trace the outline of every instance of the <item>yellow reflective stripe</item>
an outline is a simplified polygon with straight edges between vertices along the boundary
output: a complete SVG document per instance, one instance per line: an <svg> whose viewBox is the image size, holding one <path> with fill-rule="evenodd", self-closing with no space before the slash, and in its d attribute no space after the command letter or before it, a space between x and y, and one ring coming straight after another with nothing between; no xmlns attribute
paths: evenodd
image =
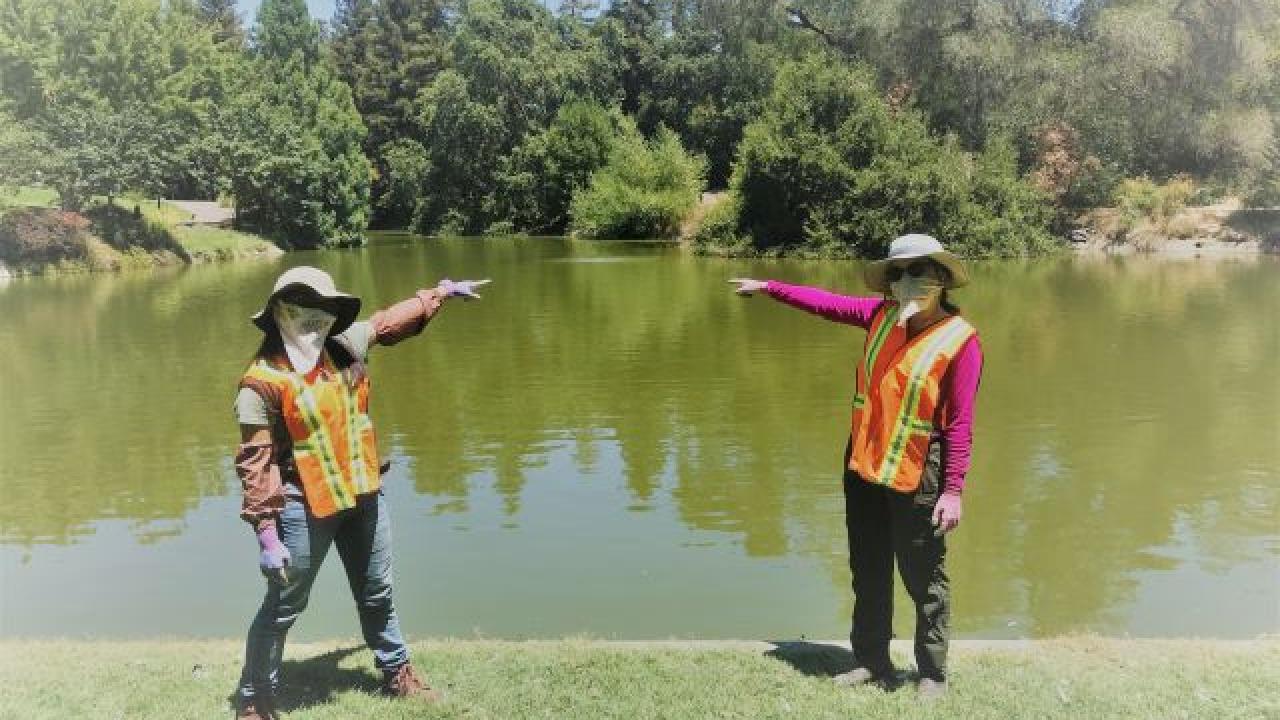
<svg viewBox="0 0 1280 720"><path fill-rule="evenodd" d="M876 360L897 319L899 309L897 303L887 303L880 314L880 322L867 345L867 349L864 358L864 372L865 378L869 385L871 374L874 370Z"/></svg>
<svg viewBox="0 0 1280 720"><path fill-rule="evenodd" d="M896 303L887 302L873 319L871 331L867 338L866 345L863 358L855 374L855 392L854 407L862 407L858 403L858 398L862 397L864 405L876 359L888 335L892 330L898 314L898 307Z"/></svg>
<svg viewBox="0 0 1280 720"><path fill-rule="evenodd" d="M968 338L973 328L960 317L953 317L944 328L940 329L919 353L912 364L908 388L903 397L895 423L896 427L880 469L878 482L887 485L892 483L901 464L908 436L912 434L917 434L921 431L913 426L912 420L920 421L916 416L925 381L938 357L943 354L953 355L958 349L961 342Z"/></svg>
<svg viewBox="0 0 1280 720"><path fill-rule="evenodd" d="M360 424L357 405L356 389L344 380L343 384L344 390L342 395L343 399L347 431L348 449L352 467L350 469L357 494L363 494L368 492L372 489L359 442L360 434Z"/></svg>

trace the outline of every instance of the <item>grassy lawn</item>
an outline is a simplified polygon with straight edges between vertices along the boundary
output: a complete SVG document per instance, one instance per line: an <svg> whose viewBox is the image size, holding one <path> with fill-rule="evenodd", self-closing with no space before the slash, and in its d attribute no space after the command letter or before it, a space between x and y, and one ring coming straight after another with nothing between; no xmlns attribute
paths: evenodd
<svg viewBox="0 0 1280 720"><path fill-rule="evenodd" d="M227 228L192 226L173 226L171 231L179 242L187 251L191 257L202 260L226 260L249 255L278 252L273 244L259 236Z"/></svg>
<svg viewBox="0 0 1280 720"><path fill-rule="evenodd" d="M58 196L56 192L50 189L38 187L11 187L5 186L0 188L0 209L11 207L58 207Z"/></svg>
<svg viewBox="0 0 1280 720"><path fill-rule="evenodd" d="M959 645L953 652L951 695L931 705L920 702L910 685L892 693L873 688L851 690L835 687L828 676L849 666L844 650L801 643L767 650L749 647L621 646L582 640L543 642L438 641L414 644L415 662L448 697L439 707L377 697L378 678L367 651L356 642L293 644L287 650L281 706L289 718L478 718L482 719L709 718L993 718L1135 718L1236 720L1280 717L1280 639L1239 643L1187 640L1114 640L1083 638L1041 641L1028 648ZM234 641L121 641L0 641L0 718L205 718L230 716L228 701L239 673L242 646Z"/></svg>

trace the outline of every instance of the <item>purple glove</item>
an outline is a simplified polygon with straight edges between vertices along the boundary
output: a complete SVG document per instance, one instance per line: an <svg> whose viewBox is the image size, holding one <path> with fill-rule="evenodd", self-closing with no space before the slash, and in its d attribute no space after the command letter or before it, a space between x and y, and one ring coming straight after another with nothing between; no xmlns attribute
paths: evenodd
<svg viewBox="0 0 1280 720"><path fill-rule="evenodd" d="M287 582L286 566L291 559L290 553L280 540L277 528L274 524L266 524L257 531L257 538L261 549L260 560L260 570L269 578L275 577L282 583Z"/></svg>
<svg viewBox="0 0 1280 720"><path fill-rule="evenodd" d="M447 297L462 297L467 300L472 299L480 299L481 296L474 291L480 287L491 282L489 279L470 281L466 280L460 281L453 281L445 278L438 283L437 288Z"/></svg>

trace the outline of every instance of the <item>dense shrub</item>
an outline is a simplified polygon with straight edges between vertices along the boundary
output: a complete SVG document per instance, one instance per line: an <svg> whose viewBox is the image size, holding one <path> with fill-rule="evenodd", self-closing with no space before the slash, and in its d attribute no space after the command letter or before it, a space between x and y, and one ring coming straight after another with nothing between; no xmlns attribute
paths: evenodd
<svg viewBox="0 0 1280 720"><path fill-rule="evenodd" d="M1114 203L1125 225L1131 228L1144 221L1163 225L1185 206L1195 191L1195 185L1188 176L1177 176L1166 183L1159 184L1146 177L1125 179L1117 186L1113 195Z"/></svg>
<svg viewBox="0 0 1280 720"><path fill-rule="evenodd" d="M617 138L606 165L593 175L588 186L574 195L571 205L572 228L575 234L593 238L669 238L677 235L682 219L697 203L704 184L706 162L701 156L693 156L686 152L674 132L662 127L652 140L646 141L631 123L627 122Z"/></svg>
<svg viewBox="0 0 1280 720"><path fill-rule="evenodd" d="M0 260L14 267L34 266L39 267L64 261L80 261L86 259L90 224L86 218L78 213L44 208L19 208L11 210L0 216Z"/></svg>
<svg viewBox="0 0 1280 720"><path fill-rule="evenodd" d="M731 186L742 202L739 230L749 236L757 252L785 247L813 253L881 256L893 238L907 232L928 232L968 254L1022 255L1045 250L1052 244L1047 228L1052 215L1045 196L1017 176L1015 153L1006 141L993 141L985 152L975 156L960 150L953 141L933 139L918 113L892 109L881 96L869 71L831 62L824 56L813 56L783 67L761 117L746 128Z"/></svg>
<svg viewBox="0 0 1280 720"><path fill-rule="evenodd" d="M529 232L562 232L569 223L569 210L573 195L586 186L594 172L606 164L624 123L621 111L588 101L575 101L562 106L547 129L528 136L508 160L502 176L503 196L510 205L507 211L513 227Z"/></svg>
<svg viewBox="0 0 1280 720"><path fill-rule="evenodd" d="M707 211L700 224L694 230L690 238L690 242L695 251L707 253L742 254L750 251L750 240L738 232L738 224L741 211L741 201L735 192L727 192L723 198Z"/></svg>

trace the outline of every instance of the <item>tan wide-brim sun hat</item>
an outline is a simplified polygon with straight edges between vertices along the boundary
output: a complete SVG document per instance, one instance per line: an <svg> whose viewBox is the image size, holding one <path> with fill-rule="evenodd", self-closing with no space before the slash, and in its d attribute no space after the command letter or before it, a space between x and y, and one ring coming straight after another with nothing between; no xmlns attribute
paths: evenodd
<svg viewBox="0 0 1280 720"><path fill-rule="evenodd" d="M322 270L309 266L298 266L285 271L278 278L262 309L251 317L252 322L264 332L269 332L275 325L272 310L272 304L281 293L288 289L298 286L308 288L318 296L327 301L336 317L335 322L330 331L331 335L339 334L348 328L355 320L360 310L361 302L359 298L337 290L330 275Z"/></svg>
<svg viewBox="0 0 1280 720"><path fill-rule="evenodd" d="M963 263L958 257L946 250L936 238L925 234L907 234L894 239L891 243L887 257L882 260L871 262L864 266L864 280L869 289L886 294L891 291L884 275L890 266L914 259L929 258L948 269L950 277L945 287L949 289L961 287L969 283L969 275Z"/></svg>

